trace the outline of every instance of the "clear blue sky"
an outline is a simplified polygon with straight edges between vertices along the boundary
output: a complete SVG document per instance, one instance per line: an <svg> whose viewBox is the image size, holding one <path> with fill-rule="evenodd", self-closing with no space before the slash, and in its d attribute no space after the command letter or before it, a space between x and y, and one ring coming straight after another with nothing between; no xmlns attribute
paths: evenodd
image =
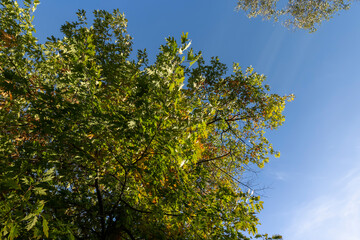
<svg viewBox="0 0 360 240"><path fill-rule="evenodd" d="M323 240L360 240L360 93L360 64L360 4L355 3L349 11L343 12L321 26L317 32L311 34L300 30L294 31L286 29L279 24L263 21L259 18L249 20L243 12L234 12L236 0L186 0L180 1L158 0L154 1L142 0L70 0L57 1L43 0L34 14L38 38L43 41L49 35L59 36L60 26L67 20L74 20L77 8L85 9L90 13L95 9L111 10L118 7L129 19L128 30L134 39L134 50L146 48L150 56L155 56L160 45L165 42L165 37L172 36L179 38L182 32L188 32L194 49L201 50L206 58L217 56L225 63L239 62L244 68L250 65L258 72L267 76L267 83L272 87L272 91L282 94L295 93L296 100L286 106L286 123L278 130L268 135L276 148L281 151L281 158L272 160L259 174L258 185L269 187L264 193L265 208L260 216L262 224L260 228L261 232L276 233L282 234L287 240Z"/></svg>

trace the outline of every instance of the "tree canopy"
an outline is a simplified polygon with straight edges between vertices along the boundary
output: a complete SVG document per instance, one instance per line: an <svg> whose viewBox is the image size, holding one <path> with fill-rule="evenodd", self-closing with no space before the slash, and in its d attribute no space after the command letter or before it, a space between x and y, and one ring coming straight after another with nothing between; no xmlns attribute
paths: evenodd
<svg viewBox="0 0 360 240"><path fill-rule="evenodd" d="M311 31L315 31L318 26L323 20L328 20L341 10L346 10L350 7L351 0L290 0L287 2L280 2L277 0L238 0L236 10L243 10L248 13L249 17L261 16L265 19L269 20L272 19L276 21L281 19L286 26L310 30Z"/></svg>
<svg viewBox="0 0 360 240"><path fill-rule="evenodd" d="M94 11L93 25L89 27L85 12L79 10L77 22L66 22L61 29L63 36L59 38L51 37L44 43L39 43L33 34L35 30L32 24L33 14L38 1L25 0L20 7L16 1L2 0L0 11L0 234L2 239L245 239L252 237L267 239L281 238L257 234L258 213L262 208L261 198L242 182L242 176L249 166L263 167L269 160L269 155L279 156L264 135L266 129L276 129L285 121L282 113L286 102L292 100L293 96L281 96L271 93L268 86L263 84L265 77L248 68L244 71L235 63L230 74L228 68L215 57L208 63L191 49L187 34L183 34L179 43L171 37L162 45L154 63L149 63L145 49L132 55L132 39L126 32L127 19L117 9L111 13L100 10Z"/></svg>

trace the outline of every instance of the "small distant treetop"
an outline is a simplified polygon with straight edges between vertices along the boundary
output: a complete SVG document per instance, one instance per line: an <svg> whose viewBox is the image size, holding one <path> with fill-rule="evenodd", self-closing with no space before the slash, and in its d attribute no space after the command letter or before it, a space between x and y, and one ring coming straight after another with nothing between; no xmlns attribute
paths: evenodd
<svg viewBox="0 0 360 240"><path fill-rule="evenodd" d="M289 0L282 9L279 5L283 4L277 0L238 0L236 8L238 10L243 10L248 13L248 17L254 17L261 16L265 19L269 20L273 19L275 21L281 20L287 27L291 27L310 30L310 32L314 32L323 20L328 20L341 10L345 10L349 9L351 1L347 0Z"/></svg>

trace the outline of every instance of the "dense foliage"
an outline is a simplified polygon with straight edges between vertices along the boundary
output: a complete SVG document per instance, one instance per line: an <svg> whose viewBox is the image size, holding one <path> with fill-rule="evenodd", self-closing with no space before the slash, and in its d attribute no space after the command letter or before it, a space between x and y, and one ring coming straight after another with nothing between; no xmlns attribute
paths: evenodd
<svg viewBox="0 0 360 240"><path fill-rule="evenodd" d="M350 6L351 0L288 0L287 3L276 0L238 0L237 5L237 10L243 10L247 12L249 17L261 16L268 20L271 19L277 21L282 19L286 26L304 29L308 29L311 31L315 31L318 26L323 20L328 20L341 10L347 10Z"/></svg>
<svg viewBox="0 0 360 240"><path fill-rule="evenodd" d="M201 55L193 52L186 34L182 35L180 45L172 37L161 47L155 62L150 65L145 51L138 51L137 57L131 57L131 38L126 32L126 18L118 12L95 11L93 25L88 27L84 10L78 12L78 21L64 24L61 29L64 36L60 39L51 36L44 45L37 42L32 24L33 12L38 2L24 1L22 8L14 1L2 0L0 11L0 208L0 234L3 239L246 239L250 236L268 239L267 235L257 235L258 213L263 207L260 198L241 183L241 177L248 165L263 167L269 159L269 154L278 155L264 136L264 130L277 128L285 121L282 112L286 102L293 97L269 94L269 87L263 84L265 77L248 68L244 73L236 63L231 74L227 74L227 67L214 57L207 65Z"/></svg>

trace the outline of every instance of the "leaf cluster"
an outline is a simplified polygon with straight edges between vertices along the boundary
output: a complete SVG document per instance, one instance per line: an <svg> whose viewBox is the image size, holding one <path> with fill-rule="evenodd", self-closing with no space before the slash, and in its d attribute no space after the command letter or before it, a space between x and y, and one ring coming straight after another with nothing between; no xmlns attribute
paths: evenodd
<svg viewBox="0 0 360 240"><path fill-rule="evenodd" d="M304 29L314 32L323 20L328 20L341 10L348 10L352 1L350 0L290 0L284 3L282 1L274 0L238 0L236 8L238 10L242 10L248 13L248 17L253 18L251 17L261 16L267 20L273 19L275 21L281 20L285 26L290 27Z"/></svg>

